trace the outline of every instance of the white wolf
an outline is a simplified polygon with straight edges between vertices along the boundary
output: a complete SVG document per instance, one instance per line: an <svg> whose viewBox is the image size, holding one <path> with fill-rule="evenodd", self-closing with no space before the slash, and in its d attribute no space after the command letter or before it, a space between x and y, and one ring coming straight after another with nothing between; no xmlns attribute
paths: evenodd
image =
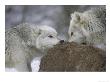
<svg viewBox="0 0 110 82"><path fill-rule="evenodd" d="M106 49L106 10L104 6L103 7L95 8L91 8L91 9L81 13L82 12L75 12L71 14L71 18L72 18L70 22L69 31L68 30L69 36L69 42L73 42L72 41L79 43L84 43L95 46L96 47L100 48L104 50Z"/></svg>
<svg viewBox="0 0 110 82"><path fill-rule="evenodd" d="M43 56L41 52L43 52L43 53L48 50L48 49L53 47L55 45L61 41L62 43L62 40L60 40L57 38L57 34L56 30L51 27L42 25L40 26L35 25L33 24L32 24L25 23L21 24L13 28L7 29L6 28L5 37L5 55L6 53L5 58L5 67L11 68L15 68L18 71L22 71L20 72L27 71L31 71L31 63L32 59L36 57Z"/></svg>

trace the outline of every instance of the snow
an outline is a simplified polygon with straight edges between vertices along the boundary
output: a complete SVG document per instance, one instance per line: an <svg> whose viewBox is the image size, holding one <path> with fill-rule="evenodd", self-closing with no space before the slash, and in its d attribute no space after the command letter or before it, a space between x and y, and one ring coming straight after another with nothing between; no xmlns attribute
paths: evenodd
<svg viewBox="0 0 110 82"><path fill-rule="evenodd" d="M32 72L38 72L39 70L40 62L41 58L40 57L36 57L35 60L34 58L31 64Z"/></svg>
<svg viewBox="0 0 110 82"><path fill-rule="evenodd" d="M38 72L39 70L40 63L41 57L37 57L33 59L31 63L31 66L32 72ZM19 72L14 68L5 68L5 72Z"/></svg>
<svg viewBox="0 0 110 82"><path fill-rule="evenodd" d="M5 68L5 71L8 72L19 72L14 68Z"/></svg>

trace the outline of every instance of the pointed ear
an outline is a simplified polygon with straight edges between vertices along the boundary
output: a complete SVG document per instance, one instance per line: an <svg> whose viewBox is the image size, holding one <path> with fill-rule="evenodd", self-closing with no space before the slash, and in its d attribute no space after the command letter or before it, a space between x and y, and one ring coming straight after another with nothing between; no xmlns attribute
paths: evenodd
<svg viewBox="0 0 110 82"><path fill-rule="evenodd" d="M75 21L79 22L80 20L80 13L79 12L75 12L71 14L71 19L72 17Z"/></svg>

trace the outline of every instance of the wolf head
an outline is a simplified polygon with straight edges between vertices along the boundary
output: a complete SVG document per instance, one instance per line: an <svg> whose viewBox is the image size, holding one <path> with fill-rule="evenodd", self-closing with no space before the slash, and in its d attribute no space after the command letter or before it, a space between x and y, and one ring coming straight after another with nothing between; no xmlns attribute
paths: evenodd
<svg viewBox="0 0 110 82"><path fill-rule="evenodd" d="M59 39L58 39L56 30L54 28L47 26L38 26L39 30L39 34L37 38L36 39L36 45L37 49L44 50L49 48L53 48L52 47L62 41Z"/></svg>

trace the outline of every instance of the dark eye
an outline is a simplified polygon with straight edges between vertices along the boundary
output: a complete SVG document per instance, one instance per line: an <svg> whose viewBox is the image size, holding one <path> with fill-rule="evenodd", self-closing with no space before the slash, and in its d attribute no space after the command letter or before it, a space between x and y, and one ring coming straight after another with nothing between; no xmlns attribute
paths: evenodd
<svg viewBox="0 0 110 82"><path fill-rule="evenodd" d="M73 32L71 32L71 37L73 34Z"/></svg>
<svg viewBox="0 0 110 82"><path fill-rule="evenodd" d="M54 37L50 35L47 37L52 38Z"/></svg>
<svg viewBox="0 0 110 82"><path fill-rule="evenodd" d="M84 42L81 44L86 45L86 43Z"/></svg>

